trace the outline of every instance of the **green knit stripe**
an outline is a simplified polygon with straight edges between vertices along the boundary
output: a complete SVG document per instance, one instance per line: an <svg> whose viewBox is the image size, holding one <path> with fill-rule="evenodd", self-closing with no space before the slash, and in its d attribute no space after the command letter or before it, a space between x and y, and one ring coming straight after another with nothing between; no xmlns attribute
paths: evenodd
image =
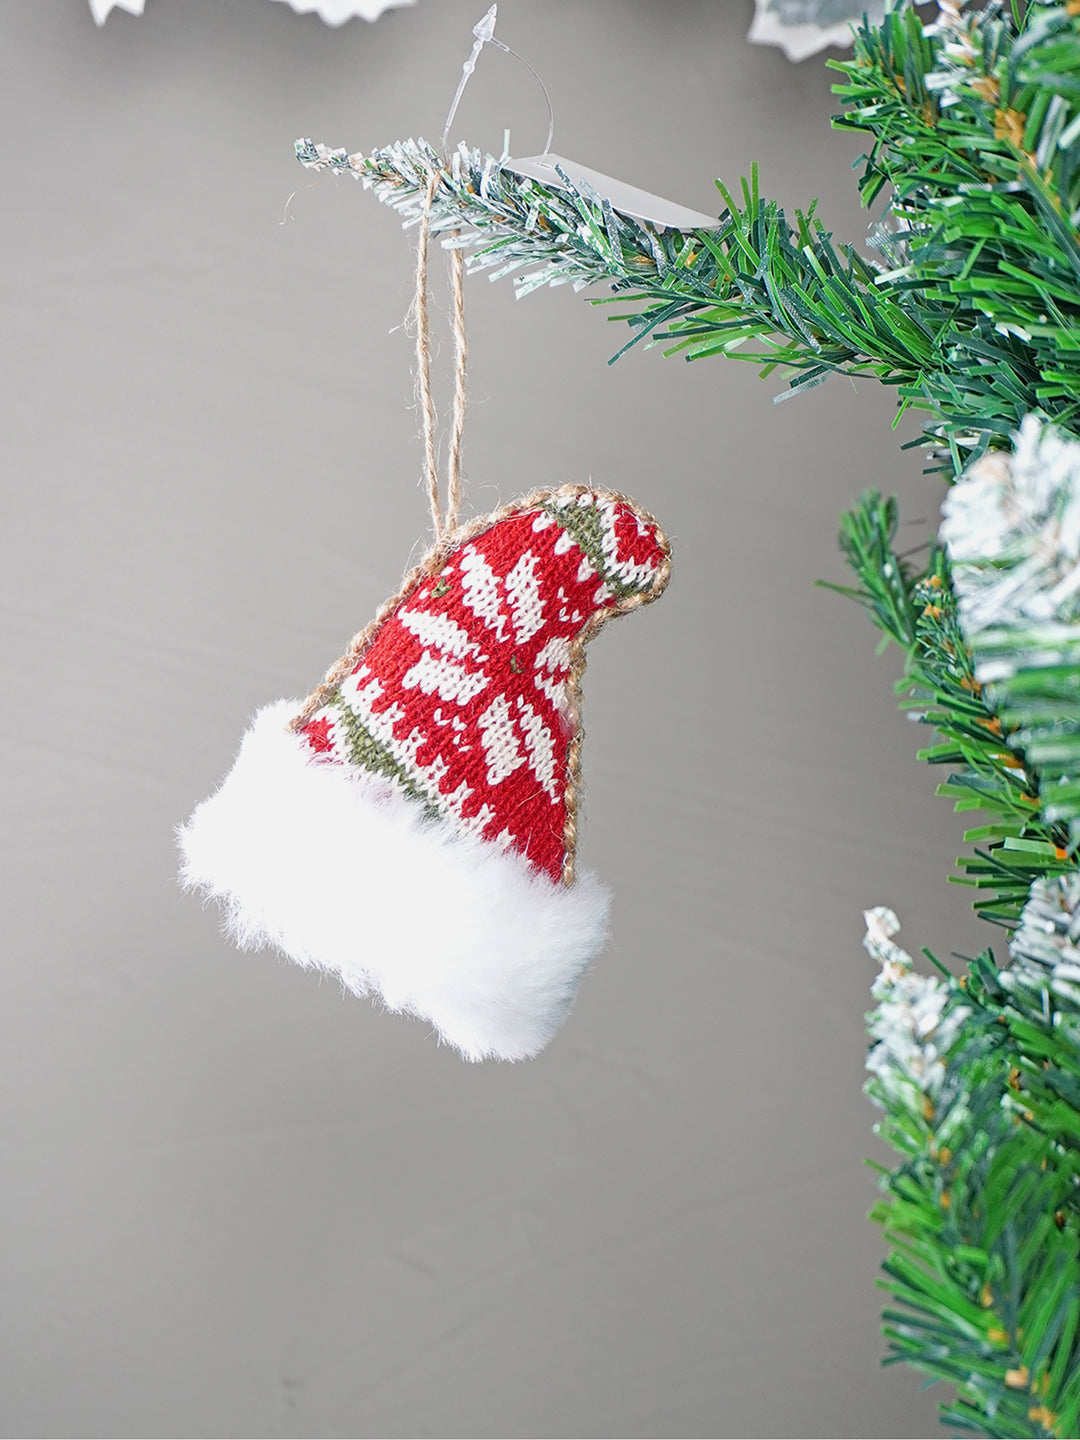
<svg viewBox="0 0 1080 1440"><path fill-rule="evenodd" d="M644 592L652 587L648 584L627 583L611 573L603 548L603 522L599 509L594 505L583 507L573 502L565 505L544 499L539 506L564 529L616 596L624 598Z"/></svg>
<svg viewBox="0 0 1080 1440"><path fill-rule="evenodd" d="M342 697L341 692L337 690L327 703L338 707L339 721L344 727L348 741L350 758L355 765L370 772L387 778L413 800L420 804L430 819L442 818L437 807L386 745L375 738Z"/></svg>

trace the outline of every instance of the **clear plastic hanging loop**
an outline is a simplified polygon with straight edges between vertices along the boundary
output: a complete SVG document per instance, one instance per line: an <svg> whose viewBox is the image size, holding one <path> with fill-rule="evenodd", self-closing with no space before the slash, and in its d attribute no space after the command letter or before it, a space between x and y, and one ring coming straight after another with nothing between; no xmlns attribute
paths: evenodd
<svg viewBox="0 0 1080 1440"><path fill-rule="evenodd" d="M520 55L494 36L498 5L493 3L482 19L473 27L474 43L471 53L464 63L461 77L447 116L439 148L445 158L450 129L466 86L475 70L477 61L485 44L490 44L517 60L534 76L544 96L548 114L548 130L543 155L550 154L554 131L554 114L550 95L539 73Z"/></svg>
<svg viewBox="0 0 1080 1440"><path fill-rule="evenodd" d="M490 44L517 59L535 78L543 93L547 107L549 124L544 150L540 154L516 160L504 154L500 163L518 175L535 179L553 189L575 188L610 205L614 211L661 228L677 228L685 231L716 226L716 217L675 203L553 153L554 117L552 101L542 78L528 62L494 35L498 4L493 4L473 29L474 45L463 65L462 74L449 110L441 139L440 150L445 164L450 130L464 91L485 45Z"/></svg>

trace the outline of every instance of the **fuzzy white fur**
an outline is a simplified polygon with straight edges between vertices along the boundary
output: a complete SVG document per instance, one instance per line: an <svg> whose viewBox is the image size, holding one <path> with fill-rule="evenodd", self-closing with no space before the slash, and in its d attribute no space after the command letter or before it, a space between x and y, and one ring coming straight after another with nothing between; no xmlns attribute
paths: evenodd
<svg viewBox="0 0 1080 1440"><path fill-rule="evenodd" d="M425 1018L469 1060L528 1058L544 1048L573 1002L580 975L606 939L609 894L593 875L583 875L569 888L535 872L520 856L426 819L419 805L360 770L312 761L306 744L285 729L300 704L283 700L257 712L224 783L178 830L182 883L223 901L223 926L242 949L272 945L304 967L336 972L355 995L380 995L389 1009Z"/></svg>

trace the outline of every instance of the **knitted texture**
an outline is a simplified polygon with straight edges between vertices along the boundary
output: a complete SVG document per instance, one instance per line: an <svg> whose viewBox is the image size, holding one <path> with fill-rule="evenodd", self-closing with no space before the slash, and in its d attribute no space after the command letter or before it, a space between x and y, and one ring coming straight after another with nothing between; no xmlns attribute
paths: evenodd
<svg viewBox="0 0 1080 1440"><path fill-rule="evenodd" d="M448 537L414 572L357 655L351 672L297 728L314 756L325 762L357 766L382 778L441 821L522 855L534 869L557 881L572 875L577 754L580 744L578 689L585 643L609 617L657 598L669 574L669 544L654 520L626 498L598 490L570 487L538 493Z"/></svg>

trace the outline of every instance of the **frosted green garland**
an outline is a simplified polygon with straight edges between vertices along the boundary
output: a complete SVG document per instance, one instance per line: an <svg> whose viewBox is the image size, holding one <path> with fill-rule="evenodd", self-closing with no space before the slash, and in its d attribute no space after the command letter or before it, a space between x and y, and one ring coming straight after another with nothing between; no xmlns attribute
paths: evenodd
<svg viewBox="0 0 1080 1440"><path fill-rule="evenodd" d="M702 302L715 297L716 268L708 251L696 246L701 264L694 269L683 262L696 243L693 236L623 217L593 193L566 180L566 191L552 189L531 178L519 176L501 160L461 144L445 162L424 139L397 142L363 156L302 139L295 142L297 158L308 170L353 176L400 215L405 226L417 224L428 201L429 184L434 181L429 214L429 231L466 250L469 272L491 271L491 280L514 274L517 293L568 283L578 290L603 280L664 278L679 270L680 285L688 285Z"/></svg>

